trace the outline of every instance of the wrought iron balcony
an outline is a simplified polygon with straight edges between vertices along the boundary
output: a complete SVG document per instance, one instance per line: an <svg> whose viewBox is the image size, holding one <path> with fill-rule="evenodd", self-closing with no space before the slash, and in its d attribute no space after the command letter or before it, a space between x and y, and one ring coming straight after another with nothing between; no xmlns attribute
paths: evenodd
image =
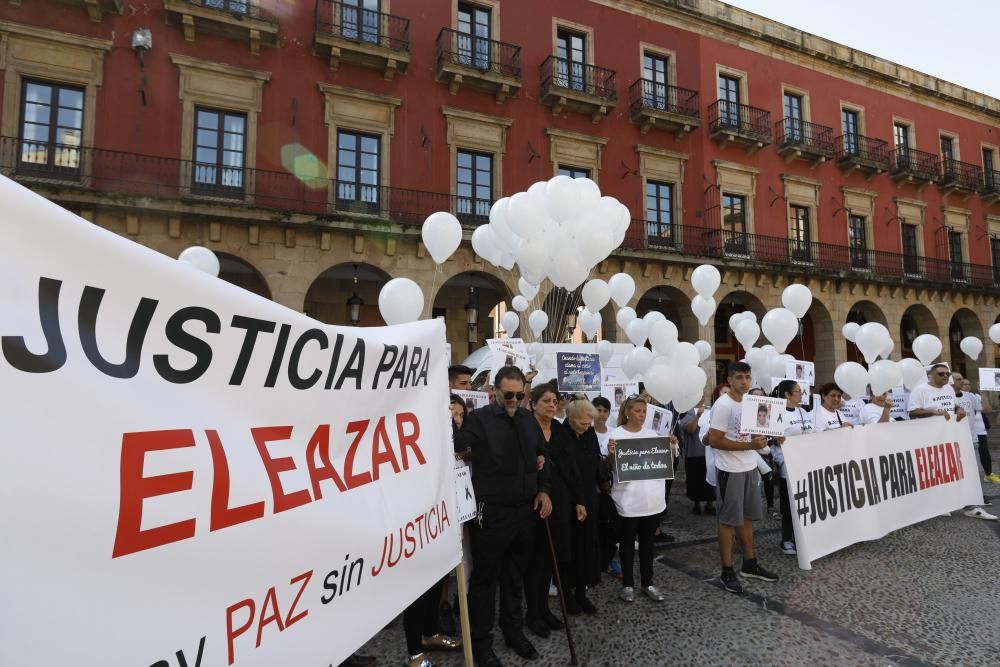
<svg viewBox="0 0 1000 667"><path fill-rule="evenodd" d="M108 12L119 15L123 13L124 0L63 0L67 4L76 5L87 10L90 20L96 22L101 22L103 12Z"/></svg>
<svg viewBox="0 0 1000 667"><path fill-rule="evenodd" d="M706 255L704 236L706 229L702 227L672 223L662 223L637 219L633 219L622 244L623 248L638 250L646 249L695 256L702 256Z"/></svg>
<svg viewBox="0 0 1000 667"><path fill-rule="evenodd" d="M982 196L990 203L1000 200L1000 171L990 170L984 172L984 178L985 186L982 192Z"/></svg>
<svg viewBox="0 0 1000 667"><path fill-rule="evenodd" d="M553 115L558 117L565 108L590 115L592 122L597 123L612 109L617 105L616 78L615 71L589 64L572 61L554 56L548 56L540 66L541 85L540 90L540 101L544 104L551 106Z"/></svg>
<svg viewBox="0 0 1000 667"><path fill-rule="evenodd" d="M455 95L462 86L469 86L494 94L498 104L517 93L522 84L519 46L471 35L444 27L437 36L437 63L436 80L448 83L451 94Z"/></svg>
<svg viewBox="0 0 1000 667"><path fill-rule="evenodd" d="M720 99L708 107L709 125L709 137L721 146L730 143L741 145L749 154L772 142L772 130L769 118L769 111Z"/></svg>
<svg viewBox="0 0 1000 667"><path fill-rule="evenodd" d="M381 70L386 81L391 81L397 72L405 72L410 62L410 48L409 19L367 9L332 0L317 0L315 14L314 50L318 55L329 57L330 70L337 70L341 61Z"/></svg>
<svg viewBox="0 0 1000 667"><path fill-rule="evenodd" d="M833 156L834 150L833 130L829 127L804 121L796 118L786 117L775 124L776 145L778 153L785 157L786 164L795 159L802 159L814 165L822 163Z"/></svg>
<svg viewBox="0 0 1000 667"><path fill-rule="evenodd" d="M939 177L940 170L938 157L934 154L910 148L897 147L890 155L890 174L897 183L910 182L925 184L933 182Z"/></svg>
<svg viewBox="0 0 1000 667"><path fill-rule="evenodd" d="M678 139L700 126L700 108L698 91L696 91L657 82L647 79L638 79L629 88L630 117L632 122L639 125L641 133L645 134L652 128L660 129L674 134Z"/></svg>
<svg viewBox="0 0 1000 667"><path fill-rule="evenodd" d="M887 142L877 139L858 134L844 134L835 139L835 152L837 164L847 175L860 171L870 178L889 169L889 150Z"/></svg>
<svg viewBox="0 0 1000 667"><path fill-rule="evenodd" d="M185 41L194 42L197 32L205 32L248 41L252 54L259 54L261 44L272 47L277 46L279 26L277 19L250 0L163 0L168 22L182 25Z"/></svg>
<svg viewBox="0 0 1000 667"><path fill-rule="evenodd" d="M984 184L982 168L976 165L959 161L954 159L945 158L941 162L941 176L937 183L941 188L949 192L956 191L968 194L980 191Z"/></svg>

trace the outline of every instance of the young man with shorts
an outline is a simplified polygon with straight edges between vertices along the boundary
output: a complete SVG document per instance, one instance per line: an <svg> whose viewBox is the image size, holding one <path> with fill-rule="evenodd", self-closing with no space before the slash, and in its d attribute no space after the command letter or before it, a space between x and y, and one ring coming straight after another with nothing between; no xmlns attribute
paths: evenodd
<svg viewBox="0 0 1000 667"><path fill-rule="evenodd" d="M733 543L734 531L738 535L743 556L740 575L770 582L778 581L778 576L762 567L755 557L753 539L753 521L763 519L760 485L761 480L754 451L766 447L766 437L740 433L743 396L750 390L752 379L751 368L746 362L735 361L729 364L728 371L729 394L720 397L712 407L709 444L715 451L715 461L718 472L718 537L722 568L721 580L726 590L738 594L744 591L734 570Z"/></svg>

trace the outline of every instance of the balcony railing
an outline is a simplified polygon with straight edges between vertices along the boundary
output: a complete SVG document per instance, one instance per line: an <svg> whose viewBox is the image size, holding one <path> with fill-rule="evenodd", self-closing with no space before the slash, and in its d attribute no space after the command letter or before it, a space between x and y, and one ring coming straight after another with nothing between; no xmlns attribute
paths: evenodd
<svg viewBox="0 0 1000 667"><path fill-rule="evenodd" d="M934 154L910 148L898 147L891 152L890 169L893 176L900 176L911 177L916 180L928 182L932 182L938 178L940 170L938 157Z"/></svg>
<svg viewBox="0 0 1000 667"><path fill-rule="evenodd" d="M637 250L644 249L678 253L683 255L700 256L706 255L704 235L707 230L702 227L672 223L664 223L633 219L622 244L623 248Z"/></svg>
<svg viewBox="0 0 1000 667"><path fill-rule="evenodd" d="M317 0L316 9L316 29L318 33L363 44L376 45L393 51L406 52L410 51L409 19L330 0Z"/></svg>
<svg viewBox="0 0 1000 667"><path fill-rule="evenodd" d="M549 55L540 66L541 88L543 96L550 89L558 89L575 92L610 101L617 100L616 83L616 71L589 64L577 62Z"/></svg>
<svg viewBox="0 0 1000 667"><path fill-rule="evenodd" d="M508 77L521 77L520 52L519 46L462 33L452 29L445 28L440 31L437 40L437 50L439 62L445 62L464 67Z"/></svg>
<svg viewBox="0 0 1000 667"><path fill-rule="evenodd" d="M187 0L190 4L212 9L216 9L231 14L272 21L274 17L249 0Z"/></svg>
<svg viewBox="0 0 1000 667"><path fill-rule="evenodd" d="M700 115L699 95L697 91L660 83L647 79L638 79L629 88L629 97L630 109L633 116L642 109L657 111L698 119Z"/></svg>
<svg viewBox="0 0 1000 667"><path fill-rule="evenodd" d="M711 133L722 132L738 134L763 143L770 143L772 139L772 132L768 111L754 107L719 99L708 107L709 127Z"/></svg>
<svg viewBox="0 0 1000 667"><path fill-rule="evenodd" d="M838 163L856 161L878 166L883 169L888 168L889 160L889 151L887 142L877 139L858 134L844 134L835 139L835 153Z"/></svg>
<svg viewBox="0 0 1000 667"><path fill-rule="evenodd" d="M796 146L808 150L832 155L834 150L833 132L832 128L790 117L786 117L775 124L776 143L779 147Z"/></svg>
<svg viewBox="0 0 1000 667"><path fill-rule="evenodd" d="M951 187L969 191L980 191L983 186L983 169L976 165L959 161L954 159L945 158L941 163L941 178L938 184L944 187Z"/></svg>
<svg viewBox="0 0 1000 667"><path fill-rule="evenodd" d="M984 195L1000 196L1000 171L988 170L984 172L984 178L985 186L983 190Z"/></svg>

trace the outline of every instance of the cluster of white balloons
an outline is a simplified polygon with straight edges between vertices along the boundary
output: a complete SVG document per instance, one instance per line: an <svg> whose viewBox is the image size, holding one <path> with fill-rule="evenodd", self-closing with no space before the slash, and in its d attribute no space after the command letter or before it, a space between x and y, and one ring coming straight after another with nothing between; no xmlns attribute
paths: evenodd
<svg viewBox="0 0 1000 667"><path fill-rule="evenodd" d="M882 324L875 322L870 322L863 324L849 322L843 326L842 333L845 338L856 345L867 363L872 364L880 357L888 360L894 348L894 342L888 329Z"/></svg>
<svg viewBox="0 0 1000 667"><path fill-rule="evenodd" d="M716 267L709 265L701 265L695 269L691 276L691 285L697 293L692 299L691 305L692 311L702 327L706 326L716 310L717 304L713 296L721 284L721 275Z"/></svg>

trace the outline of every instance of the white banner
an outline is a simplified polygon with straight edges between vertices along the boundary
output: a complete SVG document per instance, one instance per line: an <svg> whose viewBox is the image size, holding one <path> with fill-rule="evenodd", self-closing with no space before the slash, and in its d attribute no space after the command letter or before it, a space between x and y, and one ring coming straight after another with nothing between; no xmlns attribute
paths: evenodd
<svg viewBox="0 0 1000 667"><path fill-rule="evenodd" d="M858 542L878 539L895 530L969 505L981 504L983 500L977 461L968 427L963 423L936 417L910 421L881 423L860 427L839 429L788 438L783 446L799 567L811 570L811 561Z"/></svg>
<svg viewBox="0 0 1000 667"><path fill-rule="evenodd" d="M0 665L45 667L86 663L111 667L163 665L326 667L336 665L457 564L461 556L448 404L444 325L437 321L374 329L328 326L103 230L0 176L0 420L5 432L0 444L0 534L3 540L0 618Z"/></svg>

